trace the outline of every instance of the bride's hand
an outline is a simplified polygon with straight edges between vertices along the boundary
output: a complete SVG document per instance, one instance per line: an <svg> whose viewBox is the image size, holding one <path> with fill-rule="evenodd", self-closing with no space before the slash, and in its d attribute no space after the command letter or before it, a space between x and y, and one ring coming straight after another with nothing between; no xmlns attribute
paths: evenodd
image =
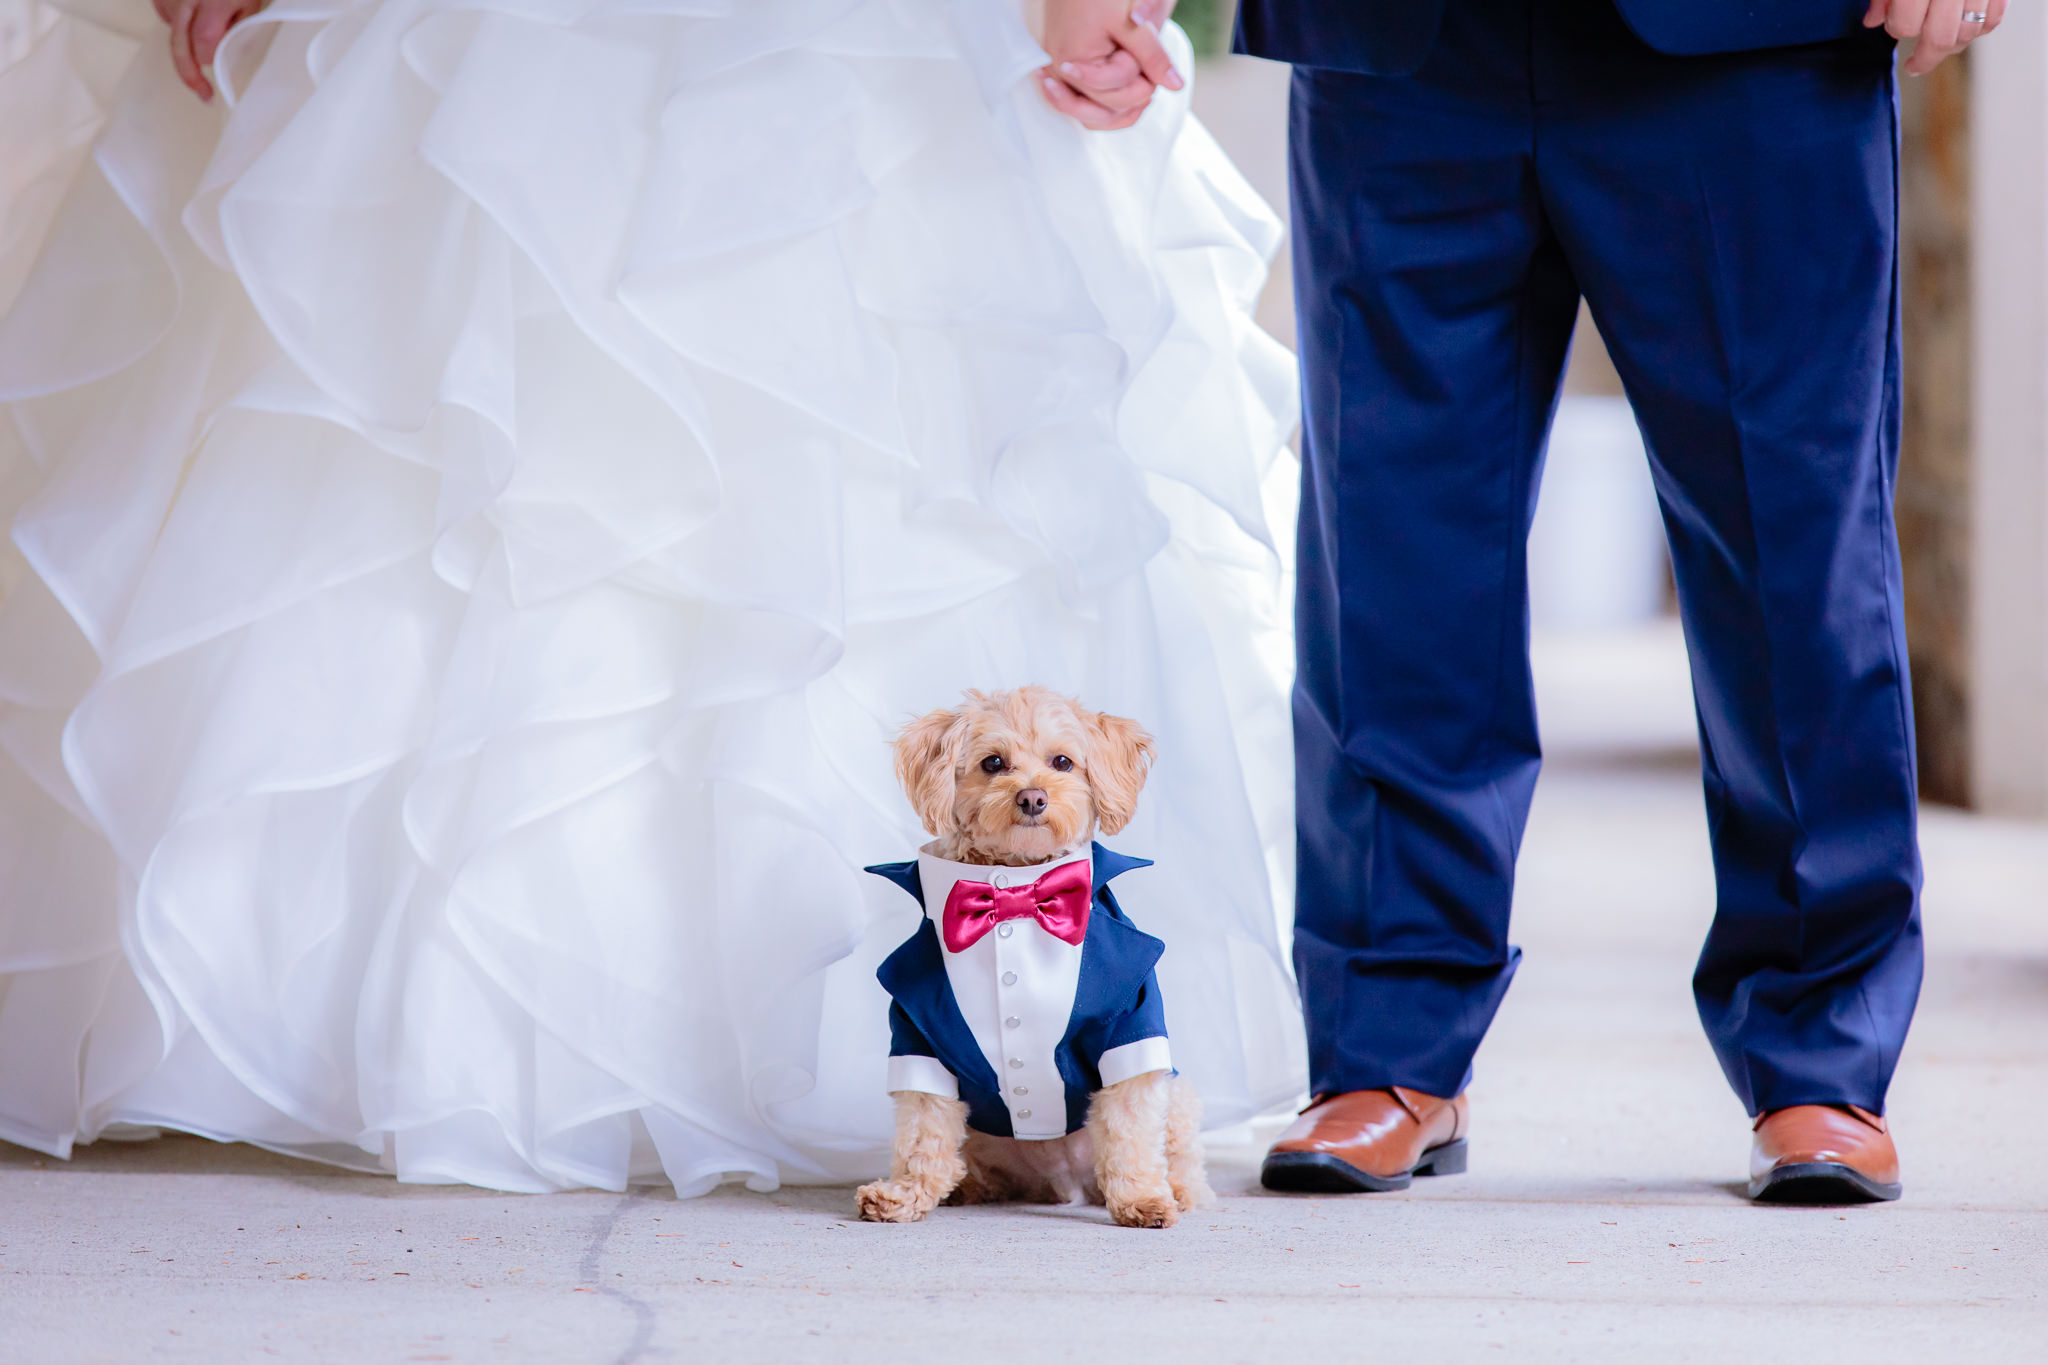
<svg viewBox="0 0 2048 1365"><path fill-rule="evenodd" d="M153 0L156 11L169 24L171 58L181 80L203 100L211 101L215 89L205 74L230 27L260 11L267 0Z"/></svg>
<svg viewBox="0 0 2048 1365"><path fill-rule="evenodd" d="M1040 71L1042 92L1051 106L1091 129L1108 131L1128 127L1141 117L1159 85L1178 91L1184 84L1161 43L1161 28L1174 7L1174 0L1046 0L1042 42L1052 62Z"/></svg>

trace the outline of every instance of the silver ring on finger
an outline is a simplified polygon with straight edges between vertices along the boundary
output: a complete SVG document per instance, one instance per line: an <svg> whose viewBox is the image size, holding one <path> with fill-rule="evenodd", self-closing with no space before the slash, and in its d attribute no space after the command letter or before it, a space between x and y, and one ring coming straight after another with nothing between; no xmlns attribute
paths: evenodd
<svg viewBox="0 0 2048 1365"><path fill-rule="evenodd" d="M1965 24L1975 24L1982 25L1988 21L1988 11L1969 11L1961 14L1961 22Z"/></svg>

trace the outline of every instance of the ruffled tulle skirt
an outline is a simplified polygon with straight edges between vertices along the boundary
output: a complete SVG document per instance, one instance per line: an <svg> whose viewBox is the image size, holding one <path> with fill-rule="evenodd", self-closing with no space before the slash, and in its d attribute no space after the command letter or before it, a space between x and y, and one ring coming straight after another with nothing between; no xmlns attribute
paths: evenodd
<svg viewBox="0 0 2048 1365"><path fill-rule="evenodd" d="M1275 932L1289 839L1279 521L1295 399L1292 361L1250 321L1277 223L1172 94L1130 133L1089 136L1045 110L1030 83L1042 56L1009 0L283 0L229 36L213 107L178 87L143 0L0 1L0 512L13 531L0 557L0 1136L57 1154L100 1135L169 1126L428 1180L516 1189L854 1178L879 1168L888 1142L886 1002L873 968L915 926L916 906L860 866L908 856L924 836L892 779L887 739L904 719L975 687L1044 682L1150 726L1162 755L1122 850L1158 861L1117 888L1133 919L1169 944L1159 972L1177 1059L1223 1125L1287 1101L1302 1087L1298 1014Z"/></svg>

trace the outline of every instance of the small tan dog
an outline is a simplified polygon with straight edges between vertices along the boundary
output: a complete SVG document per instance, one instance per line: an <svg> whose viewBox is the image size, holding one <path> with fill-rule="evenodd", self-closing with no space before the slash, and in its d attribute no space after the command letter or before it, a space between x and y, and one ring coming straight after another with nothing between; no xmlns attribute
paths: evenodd
<svg viewBox="0 0 2048 1365"><path fill-rule="evenodd" d="M1009 1201L1103 1203L1121 1226L1164 1227L1213 1198L1204 1172L1198 1094L1171 1069L1162 1008L1152 967L1164 945L1134 929L1106 888L1109 878L1145 863L1090 844L1096 828L1113 835L1130 821L1153 755L1152 739L1132 721L1091 711L1043 687L988 694L971 691L956 709L935 711L907 725L895 742L896 774L933 840L915 861L870 868L919 897L927 919L877 973L894 998L889 1086L897 1108L892 1174L858 1190L860 1217L883 1222L916 1222L939 1204Z"/></svg>

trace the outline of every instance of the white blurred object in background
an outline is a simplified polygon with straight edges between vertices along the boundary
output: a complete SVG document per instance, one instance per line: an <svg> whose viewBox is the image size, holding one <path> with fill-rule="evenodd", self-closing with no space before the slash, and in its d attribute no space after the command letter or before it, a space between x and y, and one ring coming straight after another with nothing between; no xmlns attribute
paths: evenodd
<svg viewBox="0 0 2048 1365"><path fill-rule="evenodd" d="M1532 627L1532 661L1546 754L1687 753L1697 744L1687 659L1681 631L1667 604L1668 554L1644 445L1625 398L1567 393L1560 404L1551 437L1528 553Z"/></svg>
<svg viewBox="0 0 2048 1365"><path fill-rule="evenodd" d="M1540 629L1614 630L1650 622L1664 610L1668 559L1660 517L1642 439L1625 398L1567 394L1561 401L1550 438L1539 503L1527 549L1532 623Z"/></svg>

